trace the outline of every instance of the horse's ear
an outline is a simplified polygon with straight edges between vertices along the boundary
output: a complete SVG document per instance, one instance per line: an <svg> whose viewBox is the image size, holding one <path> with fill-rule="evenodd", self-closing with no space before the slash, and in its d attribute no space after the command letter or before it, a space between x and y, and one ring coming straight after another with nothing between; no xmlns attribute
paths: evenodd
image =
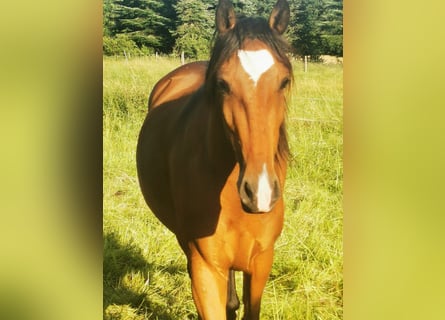
<svg viewBox="0 0 445 320"><path fill-rule="evenodd" d="M278 0L275 5L272 11L271 15L269 19L269 24L272 29L277 31L279 34L283 34L285 31L288 25L290 17L290 10L288 2L285 0Z"/></svg>
<svg viewBox="0 0 445 320"><path fill-rule="evenodd" d="M216 12L216 26L219 33L222 34L230 30L235 26L236 22L235 12L233 6L231 2L227 0L220 0Z"/></svg>

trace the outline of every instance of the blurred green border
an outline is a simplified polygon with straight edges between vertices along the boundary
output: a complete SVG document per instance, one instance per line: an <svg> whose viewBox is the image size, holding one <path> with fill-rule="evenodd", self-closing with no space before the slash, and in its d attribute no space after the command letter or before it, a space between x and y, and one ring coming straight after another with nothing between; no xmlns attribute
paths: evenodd
<svg viewBox="0 0 445 320"><path fill-rule="evenodd" d="M438 1L415 2L411 1L345 1L345 36L344 79L345 168L344 195L345 218L344 229L344 315L345 319L438 319L444 317L445 312L442 307L445 301L444 285L445 255L443 229L445 219L443 199L444 163L444 76L445 68L443 37L443 5Z"/></svg>
<svg viewBox="0 0 445 320"><path fill-rule="evenodd" d="M102 105L102 1L80 0L62 1L44 0L37 2L27 1L3 3L0 15L0 143L1 147L0 166L0 253L0 319L100 319L102 315Z"/></svg>

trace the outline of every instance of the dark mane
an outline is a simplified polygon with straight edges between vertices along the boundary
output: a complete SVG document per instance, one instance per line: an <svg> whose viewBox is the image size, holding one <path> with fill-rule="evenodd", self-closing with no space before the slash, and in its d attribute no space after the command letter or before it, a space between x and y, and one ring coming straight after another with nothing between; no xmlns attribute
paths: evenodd
<svg viewBox="0 0 445 320"><path fill-rule="evenodd" d="M243 49L244 40L259 40L268 46L277 59L286 66L292 76L292 66L287 56L289 50L289 46L286 40L279 34L275 31L271 29L268 23L264 18L254 17L239 17L234 28L223 34L217 34L212 51L211 56L206 74L206 90L208 95L214 99L217 97L216 92L217 72L221 67L238 49ZM290 153L286 134L285 123L283 122L280 128L280 136L278 148L278 156L286 161Z"/></svg>
<svg viewBox="0 0 445 320"><path fill-rule="evenodd" d="M216 73L224 62L231 57L236 50L243 49L244 40L250 39L252 40L257 39L267 45L275 55L280 62L282 62L289 70L293 69L290 62L286 55L289 50L289 46L285 39L275 31L270 28L268 23L264 18L254 17L242 17L238 19L234 28L223 34L217 34L215 42L212 51L206 76L206 82L211 82L215 81Z"/></svg>

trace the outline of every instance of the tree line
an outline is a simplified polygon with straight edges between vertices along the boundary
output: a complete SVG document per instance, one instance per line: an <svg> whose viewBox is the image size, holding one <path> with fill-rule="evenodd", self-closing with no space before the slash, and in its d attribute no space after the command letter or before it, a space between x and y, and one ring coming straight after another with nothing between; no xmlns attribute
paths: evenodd
<svg viewBox="0 0 445 320"><path fill-rule="evenodd" d="M159 53L179 55L183 51L187 57L203 59L208 57L211 40L214 34L214 19L217 0L104 0L103 13L103 49L105 55L122 55L124 51L129 54L138 55ZM290 43L294 54L302 56L308 55L316 57L323 54L343 56L343 0L288 0L291 10L291 19L286 36ZM237 13L249 16L261 16L268 18L276 0L232 0L233 4Z"/></svg>

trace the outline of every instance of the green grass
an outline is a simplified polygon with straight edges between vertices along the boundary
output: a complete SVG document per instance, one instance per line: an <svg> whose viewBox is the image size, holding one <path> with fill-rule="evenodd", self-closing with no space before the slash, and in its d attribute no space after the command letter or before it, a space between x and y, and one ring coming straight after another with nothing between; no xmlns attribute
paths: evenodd
<svg viewBox="0 0 445 320"><path fill-rule="evenodd" d="M286 202L285 227L276 245L273 269L265 290L262 302L262 319L342 319L343 261L342 236L343 219L342 204L342 180L343 176L342 155L343 136L342 112L343 66L310 64L308 73L304 73L302 64L294 62L295 81L289 102L287 125L292 157L289 166L284 196ZM104 87L103 126L104 148L103 162L104 178L104 319L197 319L191 295L190 283L186 268L186 260L174 237L150 212L143 199L138 186L135 163L135 152L138 133L146 113L148 96L156 81L180 63L166 58L137 58L128 60L104 58ZM241 275L237 273L238 292L241 293Z"/></svg>

